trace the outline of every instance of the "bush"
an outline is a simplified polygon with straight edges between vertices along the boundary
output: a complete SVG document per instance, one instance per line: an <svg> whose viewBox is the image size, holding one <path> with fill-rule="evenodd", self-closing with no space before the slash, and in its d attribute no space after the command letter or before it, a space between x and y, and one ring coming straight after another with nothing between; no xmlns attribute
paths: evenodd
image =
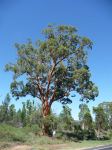
<svg viewBox="0 0 112 150"><path fill-rule="evenodd" d="M56 137L59 139L61 139L65 141L68 140L68 141L72 141L76 142L80 140L83 140L83 133L82 132L78 133L80 132L76 133L78 132L74 133L76 132L64 131L59 131L61 132L57 132Z"/></svg>
<svg viewBox="0 0 112 150"><path fill-rule="evenodd" d="M35 135L39 134L39 133L41 130L37 124L33 125L31 127L31 132L35 134Z"/></svg>
<svg viewBox="0 0 112 150"><path fill-rule="evenodd" d="M77 140L83 140L84 138L83 130L82 129L80 130L74 131L75 137L76 135Z"/></svg>
<svg viewBox="0 0 112 150"><path fill-rule="evenodd" d="M112 138L112 131L110 131L109 130L108 135L110 138L111 140Z"/></svg>
<svg viewBox="0 0 112 150"><path fill-rule="evenodd" d="M97 137L98 140L110 140L111 138L107 131L100 132L100 135L98 136Z"/></svg>
<svg viewBox="0 0 112 150"><path fill-rule="evenodd" d="M96 139L95 130L93 129L89 129L87 130L83 130L84 141L85 140L95 140Z"/></svg>
<svg viewBox="0 0 112 150"><path fill-rule="evenodd" d="M26 132L22 132L24 131L20 128L16 128L8 125L2 124L4 125L0 125L0 139L7 141L16 141L25 142L27 138L26 134L24 133Z"/></svg>

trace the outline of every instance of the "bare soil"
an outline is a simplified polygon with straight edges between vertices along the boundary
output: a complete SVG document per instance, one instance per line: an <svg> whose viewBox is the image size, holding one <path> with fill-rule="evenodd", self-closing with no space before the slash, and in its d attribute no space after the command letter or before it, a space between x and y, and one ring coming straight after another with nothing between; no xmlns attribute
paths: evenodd
<svg viewBox="0 0 112 150"><path fill-rule="evenodd" d="M25 145L14 145L16 146L12 146L8 148L8 147L5 149L3 150L32 150L31 146Z"/></svg>
<svg viewBox="0 0 112 150"><path fill-rule="evenodd" d="M40 147L36 148L37 147L33 148L31 146L27 145L14 145L9 148L3 149L6 150L45 150L43 149L48 150L74 150L66 144L55 144L53 145L46 145L38 146Z"/></svg>

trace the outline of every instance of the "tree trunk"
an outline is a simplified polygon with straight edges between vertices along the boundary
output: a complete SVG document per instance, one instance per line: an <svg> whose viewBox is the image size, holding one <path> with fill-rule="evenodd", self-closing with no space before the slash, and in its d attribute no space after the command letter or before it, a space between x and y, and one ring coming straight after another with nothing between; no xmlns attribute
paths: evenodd
<svg viewBox="0 0 112 150"><path fill-rule="evenodd" d="M85 127L85 124L83 122L82 124L82 128L84 131Z"/></svg>
<svg viewBox="0 0 112 150"><path fill-rule="evenodd" d="M43 121L43 125L42 129L43 131L43 135L45 135L49 136L50 130L49 132L50 123L49 125L49 120L46 120L49 118L47 118L50 114L50 106L48 102L48 100L45 100L42 104L42 109Z"/></svg>
<svg viewBox="0 0 112 150"><path fill-rule="evenodd" d="M49 100L45 100L42 104L42 111L43 117L45 117L49 115L50 113L50 107L48 101Z"/></svg>

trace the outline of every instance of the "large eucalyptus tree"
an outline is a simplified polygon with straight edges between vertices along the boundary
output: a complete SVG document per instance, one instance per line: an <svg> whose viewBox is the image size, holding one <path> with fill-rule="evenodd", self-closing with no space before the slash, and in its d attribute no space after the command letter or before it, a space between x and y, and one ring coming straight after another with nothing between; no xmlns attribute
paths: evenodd
<svg viewBox="0 0 112 150"><path fill-rule="evenodd" d="M54 101L59 101L63 103L70 103L72 102L69 96L72 93L78 92L81 96L81 100L87 100L85 101L93 100L98 94L98 90L94 83L90 79L91 75L89 69L87 65L87 49L92 49L92 42L88 38L79 36L75 27L71 26L62 25L58 26L49 25L43 32L44 36L43 40L38 40L35 45L30 41L25 44L16 44L17 50L18 55L16 64L10 63L6 65L6 71L13 71L13 80L10 87L11 89L12 95L18 99L23 96L30 95L39 99L42 103L42 109L43 117L49 115L51 106Z"/></svg>

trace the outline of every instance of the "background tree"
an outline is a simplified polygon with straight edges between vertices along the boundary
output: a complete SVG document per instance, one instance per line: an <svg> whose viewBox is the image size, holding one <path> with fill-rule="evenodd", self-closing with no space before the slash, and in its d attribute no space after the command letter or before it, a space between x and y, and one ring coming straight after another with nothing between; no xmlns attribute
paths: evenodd
<svg viewBox="0 0 112 150"><path fill-rule="evenodd" d="M16 124L16 111L14 103L13 105L12 103L9 107L9 119L10 123L15 124Z"/></svg>
<svg viewBox="0 0 112 150"><path fill-rule="evenodd" d="M9 117L10 119L9 114L9 108L10 100L10 96L11 95L7 94L3 102L2 101L2 105L0 107L0 122L4 122L4 123L9 121Z"/></svg>
<svg viewBox="0 0 112 150"><path fill-rule="evenodd" d="M54 101L59 101L63 103L69 103L73 102L68 97L71 92L78 92L81 96L81 100L86 100L87 102L92 99L93 100L98 94L98 90L94 83L90 79L91 75L89 69L87 65L87 49L92 49L92 42L88 38L79 36L76 31L77 31L75 27L62 25L60 26L55 26L49 25L47 29L43 30L43 33L45 37L44 41L40 41L36 42L36 46L34 46L30 40L27 44L21 44L23 45L16 44L18 56L17 62L14 64L11 63L6 65L6 70L14 73L13 77L13 81L11 84L11 89L12 95L17 98L28 95L28 94L41 100L42 104L42 110L43 118L50 114L50 110L51 106Z"/></svg>
<svg viewBox="0 0 112 150"><path fill-rule="evenodd" d="M22 103L23 105L21 113L21 119L23 126L26 126L27 121L27 117L26 108L25 102Z"/></svg>
<svg viewBox="0 0 112 150"><path fill-rule="evenodd" d="M112 132L112 102L110 102L109 107L109 125Z"/></svg>
<svg viewBox="0 0 112 150"><path fill-rule="evenodd" d="M73 131L74 127L74 119L72 117L71 113L71 109L67 106L63 106L63 109L59 116L59 122L61 123L59 123L61 130L64 130Z"/></svg>
<svg viewBox="0 0 112 150"><path fill-rule="evenodd" d="M95 124L97 132L97 137L100 138L101 138L103 132L107 130L108 128L108 122L106 114L101 106L97 106L99 107L95 107L94 106L93 111L95 114Z"/></svg>
<svg viewBox="0 0 112 150"><path fill-rule="evenodd" d="M109 128L110 129L112 129L112 102L102 102L104 103L100 103L98 106L102 107L106 115Z"/></svg>
<svg viewBox="0 0 112 150"><path fill-rule="evenodd" d="M21 117L21 112L22 114L20 107L19 109L16 113L16 121L15 126L18 127L22 127L23 125Z"/></svg>
<svg viewBox="0 0 112 150"><path fill-rule="evenodd" d="M85 129L89 130L93 128L92 119L91 114L89 112L85 114L84 117L84 121L83 119L84 123Z"/></svg>
<svg viewBox="0 0 112 150"><path fill-rule="evenodd" d="M79 119L83 130L84 128L85 130L85 127L87 124L86 122L89 122L87 121L88 117L87 119L88 114L90 114L90 111L87 105L88 104L80 104L79 107L80 110L79 115ZM86 114L87 114L87 115L86 116ZM85 124L86 124L86 125L85 125Z"/></svg>
<svg viewBox="0 0 112 150"><path fill-rule="evenodd" d="M90 139L95 139L95 131L93 127L93 122L91 114L89 109L87 105L88 104L80 104L79 107L80 110L79 115L79 119L81 127L82 127L84 139L87 139L85 140Z"/></svg>
<svg viewBox="0 0 112 150"><path fill-rule="evenodd" d="M83 120L84 124L84 131L83 129L84 135L84 139L88 140L91 139L95 139L96 137L95 130L93 124L92 116L91 116L90 112L86 112L88 113L85 113Z"/></svg>

